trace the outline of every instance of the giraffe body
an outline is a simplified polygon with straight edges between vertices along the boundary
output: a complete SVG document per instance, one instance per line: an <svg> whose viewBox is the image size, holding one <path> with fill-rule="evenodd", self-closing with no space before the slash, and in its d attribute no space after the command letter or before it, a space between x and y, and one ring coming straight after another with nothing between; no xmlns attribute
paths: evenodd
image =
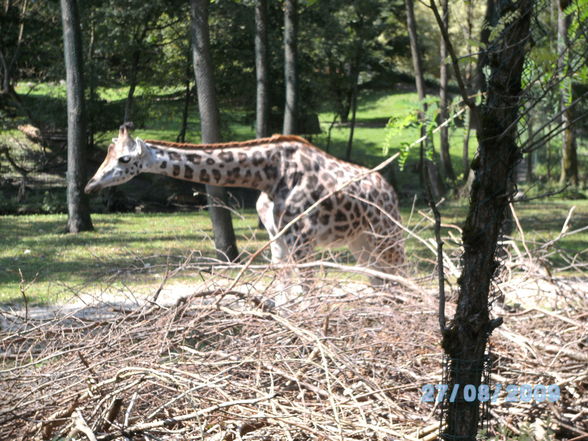
<svg viewBox="0 0 588 441"><path fill-rule="evenodd" d="M394 190L381 176L362 167L347 163L329 155L297 136L276 136L246 142L202 145L173 143L132 138L124 125L110 146L106 159L85 188L87 193L125 182L141 172L157 173L180 179L212 185L248 187L260 190L261 195L257 203L257 211L271 238L275 237L282 228L322 198L326 197L316 208L293 224L286 233L271 244L272 262L283 262L291 258L299 262L308 256L316 246L329 247L348 246L360 264L388 273L397 272L404 259L403 243L397 195ZM328 196L343 183L350 180L350 184Z"/></svg>

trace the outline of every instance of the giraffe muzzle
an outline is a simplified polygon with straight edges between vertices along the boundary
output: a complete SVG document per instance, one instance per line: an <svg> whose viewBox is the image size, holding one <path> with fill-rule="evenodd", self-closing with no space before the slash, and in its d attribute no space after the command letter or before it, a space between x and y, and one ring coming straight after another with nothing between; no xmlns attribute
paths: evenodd
<svg viewBox="0 0 588 441"><path fill-rule="evenodd" d="M98 191L100 188L100 186L98 182L93 178L89 180L83 191L87 194L89 194Z"/></svg>

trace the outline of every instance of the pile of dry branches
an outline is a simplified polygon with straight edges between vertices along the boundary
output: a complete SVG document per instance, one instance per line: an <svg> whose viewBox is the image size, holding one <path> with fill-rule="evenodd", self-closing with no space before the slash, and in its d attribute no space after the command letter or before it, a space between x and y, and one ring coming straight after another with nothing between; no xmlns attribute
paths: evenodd
<svg viewBox="0 0 588 441"><path fill-rule="evenodd" d="M527 244L523 241L523 251L513 245L513 253L505 260L502 280L496 283L496 292L500 293L499 299L493 309L494 314L504 317L504 324L497 328L492 339L492 351L496 358L491 378L496 385L529 385L533 391L539 385L553 388L560 391L560 396L552 395L556 402L517 399L512 402L502 402L492 408L491 413L501 427L507 428L515 434L528 433L538 440L548 438L550 434L559 439L588 440L588 277L585 272L585 265L555 247L553 242L545 244ZM573 269L576 275L554 276L544 256L559 252L559 257L566 262L566 270Z"/></svg>
<svg viewBox="0 0 588 441"><path fill-rule="evenodd" d="M408 426L420 427L427 417L419 398L422 382L434 382L440 366L433 327L435 323L435 301L426 294L399 292L378 293L357 282L339 286L327 285L304 297L301 303L270 312L250 304L241 293L218 290L195 293L168 307L151 304L132 310L111 306L85 317L82 311L41 321L4 314L11 331L2 333L3 366L0 386L4 395L0 415L0 439L87 439L94 440L133 439L188 439L192 437L223 440L237 439L249 433L274 439L380 439L405 433Z"/></svg>
<svg viewBox="0 0 588 441"><path fill-rule="evenodd" d="M210 272L211 265L192 263L190 271L201 271L203 283L187 287L163 283L150 299L136 300L134 304L92 294L82 299L86 306L63 305L62 310L0 309L0 440L172 440L205 439L221 441L244 439L325 440L434 440L439 432L439 404L422 401L424 385L441 383L443 354L439 344L437 293L431 286L392 276L395 285L377 291L355 277L343 278L340 265L329 264L329 273L317 281L307 294L296 296L293 287L276 286L275 280L285 280L260 267L222 267ZM588 282L582 266L575 267L576 277L557 278L546 268L544 256L554 251L554 243L531 253L523 239L523 251L512 242L503 258L503 273L495 282L494 291L500 295L493 303L492 314L504 317L504 324L495 331L490 342L492 361L491 385L559 385L562 395L555 401L505 401L505 392L489 407L492 418L489 426L498 439L506 439L505 429L515 434L528 433L536 439L588 440ZM445 272L450 278L458 274L458 243L444 255ZM281 296L289 291L289 303L272 308L272 298ZM446 311L450 317L455 308L449 301ZM233 277L239 269L239 283Z"/></svg>
<svg viewBox="0 0 588 441"><path fill-rule="evenodd" d="M442 352L438 344L436 297L431 290L390 289L378 292L357 281L326 281L290 304L270 310L255 299L268 293L267 286L262 294L246 282L230 292L217 286L195 292L168 306L150 302L131 309L125 304L105 303L45 317L3 311L0 429L0 439L21 440L127 440L241 439L434 439L438 432L436 405L422 402L422 385L440 383ZM554 403L504 403L504 396L490 408L499 426L518 432L524 431L524 422L535 422L535 430L553 429L576 435L586 432L587 358L580 348L585 344L588 307L585 296L563 291L553 294L559 303L557 312L538 306L509 309L494 305L506 321L491 340L494 358L493 382L505 384L559 384L562 398ZM502 283L503 291L516 282L514 278Z"/></svg>

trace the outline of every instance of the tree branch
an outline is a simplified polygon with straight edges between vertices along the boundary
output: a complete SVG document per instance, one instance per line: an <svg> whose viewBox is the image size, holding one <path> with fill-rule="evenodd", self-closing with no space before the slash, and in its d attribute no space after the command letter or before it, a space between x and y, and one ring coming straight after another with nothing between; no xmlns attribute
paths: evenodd
<svg viewBox="0 0 588 441"><path fill-rule="evenodd" d="M443 40L444 40L449 54L452 61L452 65L454 70L460 93L465 104L477 115L477 104L469 97L459 65L459 61L452 44L442 18L440 15L434 0L430 0L429 6L432 10L442 35Z"/></svg>
<svg viewBox="0 0 588 441"><path fill-rule="evenodd" d="M127 436L145 431L151 429L164 427L173 425L179 422L198 418L214 411L225 408L237 405L257 404L257 403L273 399L276 395L274 394L251 399L246 399L223 402L194 412L151 422L138 424L122 429L122 433ZM97 437L99 441L109 441L117 438L122 434L118 433L113 433Z"/></svg>
<svg viewBox="0 0 588 441"><path fill-rule="evenodd" d="M435 219L434 227L437 255L437 264L439 299L438 314L440 330L442 335L446 332L445 301L445 285L443 254L443 242L441 238L441 216L433 197L431 186L431 182L430 163L427 163L425 178L425 185L427 193L428 204L432 211Z"/></svg>

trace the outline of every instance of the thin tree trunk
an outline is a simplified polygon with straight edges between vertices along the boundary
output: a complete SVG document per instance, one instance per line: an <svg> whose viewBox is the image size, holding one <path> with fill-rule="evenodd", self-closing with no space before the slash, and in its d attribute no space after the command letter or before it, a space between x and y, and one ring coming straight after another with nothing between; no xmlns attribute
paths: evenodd
<svg viewBox="0 0 588 441"><path fill-rule="evenodd" d="M353 76L353 85L351 101L351 108L352 116L350 124L350 128L349 133L345 156L345 160L350 161L353 143L354 134L356 122L356 116L357 106L359 87L359 63L356 59Z"/></svg>
<svg viewBox="0 0 588 441"><path fill-rule="evenodd" d="M267 0L256 0L255 7L255 51L256 73L256 138L262 138L270 135L269 122L269 90L268 57L267 24Z"/></svg>
<svg viewBox="0 0 588 441"><path fill-rule="evenodd" d="M209 0L190 0L191 12L191 27L194 68L197 89L199 110L201 122L201 134L203 143L214 143L220 141L220 118L215 89L211 56L208 17ZM232 261L237 259L238 253L230 211L222 206L226 206L227 202L226 190L222 187L206 185L210 214L213 227L215 245L218 259Z"/></svg>
<svg viewBox="0 0 588 441"><path fill-rule="evenodd" d="M550 182L552 178L552 155L551 148L549 143L547 143L546 146L547 153L546 164L546 178L548 182Z"/></svg>
<svg viewBox="0 0 588 441"><path fill-rule="evenodd" d="M464 128L464 133L462 149L463 179L463 183L467 182L470 171L469 150L469 145L472 127L471 109L468 108L465 113ZM473 2L469 1L466 4L466 27L465 31L466 47L466 53L470 54L472 49L471 46L470 41L472 41L473 29ZM469 95L474 88L474 84L473 65L471 61L468 61L465 82Z"/></svg>
<svg viewBox="0 0 588 441"><path fill-rule="evenodd" d="M409 37L413 67L418 98L422 108L419 112L419 118L422 123L420 136L423 136L425 132L424 125L425 114L427 109L427 105L425 101L425 91L424 78L422 72L422 66L418 43L416 27L416 22L414 12L414 5L413 0L405 0L407 19L407 26ZM419 176L421 187L424 187L425 174L424 161L424 153L426 146L426 140L421 142L419 154Z"/></svg>
<svg viewBox="0 0 588 441"><path fill-rule="evenodd" d="M424 79L420 51L417 34L413 0L406 0L407 26L409 37L413 67L418 98L425 112L426 110L426 103L424 103L426 96Z"/></svg>
<svg viewBox="0 0 588 441"><path fill-rule="evenodd" d="M1 89L0 94L8 94L10 89L11 81L10 74L7 61L1 48L0 49L0 61L1 83Z"/></svg>
<svg viewBox="0 0 588 441"><path fill-rule="evenodd" d="M419 100L422 108L419 112L419 118L421 122L421 137L426 134L425 124L427 108L424 75L418 41L413 0L405 0L407 16L407 25L411 49L411 53L415 78L415 83ZM421 187L424 189L429 167L425 167L425 152L430 145L432 149L432 139L427 138L420 144L419 161L419 174ZM438 198L444 191L439 175L435 169L431 181L432 188L435 198ZM436 168L434 162L431 167Z"/></svg>
<svg viewBox="0 0 588 441"><path fill-rule="evenodd" d="M67 232L76 233L83 231L93 230L88 200L83 190L86 182L85 163L86 139L86 118L84 102L83 69L83 61L80 24L76 0L61 0L61 4L67 91L68 135L67 188L68 215Z"/></svg>
<svg viewBox="0 0 588 441"><path fill-rule="evenodd" d="M176 142L185 142L187 130L188 122L189 111L189 107L191 95L191 82L187 76L185 83L184 103L182 115L182 119L180 131L176 139Z"/></svg>
<svg viewBox="0 0 588 441"><path fill-rule="evenodd" d="M486 9L482 28L480 34L480 41L483 46L481 47L488 47L489 39L492 29L489 23L496 23L497 4L499 0L486 0ZM475 90L482 92L486 92L487 88L487 85L483 70L484 66L488 65L488 55L487 51L481 51L478 57L475 73L474 84ZM474 128L477 128L477 121L474 121Z"/></svg>
<svg viewBox="0 0 588 441"><path fill-rule="evenodd" d="M459 393L454 403L447 403L447 427L442 437L448 440L459 439L465 441L475 441L478 429L480 400L466 401L463 397L463 386L472 385L476 391L481 383L487 341L490 334L501 323L500 319L490 320L488 300L491 280L499 263L496 259L497 244L510 196L512 174L521 155L517 145L516 121L520 104L521 78L525 57L525 51L529 44L529 30L534 0L507 1L500 2L497 11L499 17L509 16L516 17L492 43L488 59L490 74L485 102L480 107L480 126L477 134L479 146L468 214L464 225L462 238L464 246L462 274L458 280L459 294L455 316L449 327L444 330L442 345L450 361L449 380L449 391L456 385L460 385Z"/></svg>
<svg viewBox="0 0 588 441"><path fill-rule="evenodd" d="M297 58L297 0L285 0L284 7L284 40L285 70L286 98L284 113L283 130L283 134L293 134L297 132L298 104Z"/></svg>
<svg viewBox="0 0 588 441"><path fill-rule="evenodd" d="M18 34L12 57L11 58L9 63L6 58L7 54L0 50L0 64L2 68L2 89L0 93L5 94L9 94L13 91L12 82L12 75L16 67L19 57L23 39L25 22L25 17L28 6L28 0L23 1L19 19L20 21L18 27ZM7 14L10 6L9 2L5 3L4 13Z"/></svg>
<svg viewBox="0 0 588 441"><path fill-rule="evenodd" d="M140 58L140 52L137 48L133 54L132 59L131 70L129 80L129 88L125 104L124 113L124 122L131 121L133 116L134 96L138 80L138 73Z"/></svg>
<svg viewBox="0 0 588 441"><path fill-rule="evenodd" d="M526 160L526 176L527 174L526 180L528 184L534 182L534 156L536 153L534 150L527 153ZM534 135L534 116L532 110L528 110L527 129L528 134L527 139L532 139Z"/></svg>
<svg viewBox="0 0 588 441"><path fill-rule="evenodd" d="M469 144L471 133L471 110L467 109L465 113L464 126L464 133L462 154L463 168L464 171L463 176L463 183L467 182L470 171L469 148Z"/></svg>
<svg viewBox="0 0 588 441"><path fill-rule="evenodd" d="M579 183L577 151L575 137L575 132L572 122L574 120L573 107L569 105L572 101L572 83L571 78L568 73L569 63L569 43L568 31L571 17L564 12L571 2L570 0L558 0L558 48L559 74L561 79L560 86L560 104L563 111L561 121L564 128L562 135L562 158L560 180L560 184L572 184L577 187Z"/></svg>
<svg viewBox="0 0 588 441"><path fill-rule="evenodd" d="M338 115L340 120L342 124L347 124L349 121L349 114L351 110L352 104L353 91L353 87L344 87L346 88L343 90L336 89L336 103ZM331 66L331 69L335 71L338 68L335 66ZM349 63L346 63L346 66L341 70L346 70ZM351 73L349 73L348 77L351 77ZM351 67L348 68L351 70Z"/></svg>
<svg viewBox="0 0 588 441"><path fill-rule="evenodd" d="M9 61L7 58L9 54L0 48L0 80L1 85L0 92L0 100L7 96L19 110L24 113L32 124L41 128L40 122L36 120L31 112L22 102L18 94L13 86L13 74L18 62L24 34L25 24L25 17L28 6L28 0L25 0L20 11L20 20L18 28L18 34L16 44L12 56ZM4 5L4 13L6 16L10 7L10 2L6 1Z"/></svg>
<svg viewBox="0 0 588 441"><path fill-rule="evenodd" d="M96 78L94 58L95 54L95 20L93 15L91 14L89 28L90 26L90 38L88 46L88 60L87 65L89 68L88 79L89 77L89 103L87 115L88 117L88 146L91 150L94 146L94 115L96 111L97 102L96 97Z"/></svg>
<svg viewBox="0 0 588 441"><path fill-rule="evenodd" d="M439 94L440 100L439 106L440 114L440 124L444 124L448 117L448 67L446 60L448 53L446 44L444 38L440 38L440 90ZM441 163L446 177L453 181L455 180L455 175L452 164L450 155L449 132L448 126L445 125L440 128L440 151ZM442 0L441 4L443 21L446 29L448 29L449 19L449 13L448 0Z"/></svg>
<svg viewBox="0 0 588 441"><path fill-rule="evenodd" d="M340 115L336 112L335 112L332 120L327 131L327 138L326 143L325 150L328 154L330 151L330 149L332 137L332 131L335 124L339 116Z"/></svg>
<svg viewBox="0 0 588 441"><path fill-rule="evenodd" d="M337 94L340 98L338 101L338 106L341 123L346 124L349 122L349 115L352 110L354 93L355 77L355 73L360 71L358 66L359 58L356 54L352 62L344 62L341 70L346 73L347 77L349 78L349 82L343 84L348 84ZM337 70L337 66L332 69Z"/></svg>

